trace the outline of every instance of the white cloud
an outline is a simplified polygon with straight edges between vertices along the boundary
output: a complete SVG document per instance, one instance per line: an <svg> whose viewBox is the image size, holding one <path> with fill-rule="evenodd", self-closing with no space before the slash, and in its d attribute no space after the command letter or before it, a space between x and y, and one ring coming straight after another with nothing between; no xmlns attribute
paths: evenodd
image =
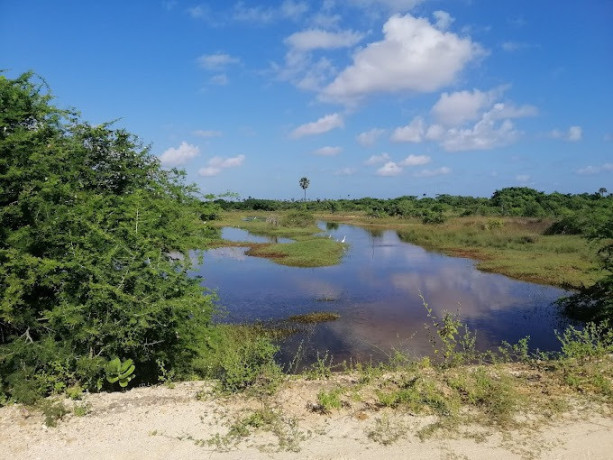
<svg viewBox="0 0 613 460"><path fill-rule="evenodd" d="M240 62L240 59L224 53L216 53L214 54L203 55L196 59L198 63L202 68L209 70L219 70L223 69L232 64L236 64Z"/></svg>
<svg viewBox="0 0 613 460"><path fill-rule="evenodd" d="M565 132L555 129L548 133L549 137L556 139L559 139L571 142L576 142L582 139L582 128L579 126L572 126Z"/></svg>
<svg viewBox="0 0 613 460"><path fill-rule="evenodd" d="M444 133L440 143L444 149L450 152L472 150L486 150L507 145L517 140L520 136L520 132L516 130L512 122L508 119L498 123L495 118L488 112L471 128L451 128Z"/></svg>
<svg viewBox="0 0 613 460"><path fill-rule="evenodd" d="M348 176L353 175L357 172L355 168L354 168L346 167L348 168L343 168L335 172L334 175L341 176Z"/></svg>
<svg viewBox="0 0 613 460"><path fill-rule="evenodd" d="M192 133L192 134L199 137L206 138L210 138L223 136L221 131L209 130L197 130Z"/></svg>
<svg viewBox="0 0 613 460"><path fill-rule="evenodd" d="M438 176L443 175L449 174L453 171L450 168L446 167L441 167L441 168L430 170L426 169L421 171L414 174L415 177L423 177L425 178Z"/></svg>
<svg viewBox="0 0 613 460"><path fill-rule="evenodd" d="M439 99L433 107L431 113L439 123L446 125L459 125L465 122L478 119L482 110L493 103L500 95L502 89L498 88L488 92L483 92L476 89L471 92L466 90L452 93L443 92Z"/></svg>
<svg viewBox="0 0 613 460"><path fill-rule="evenodd" d="M430 162L431 160L430 156L424 155L415 155L411 154L399 163L402 166L413 166L424 165Z"/></svg>
<svg viewBox="0 0 613 460"><path fill-rule="evenodd" d="M374 128L368 131L360 133L356 138L359 144L365 147L373 146L379 137L385 133L385 129Z"/></svg>
<svg viewBox="0 0 613 460"><path fill-rule="evenodd" d="M409 91L430 92L452 83L466 64L484 53L482 48L467 38L462 38L455 34L438 30L426 19L414 17L408 14L404 16L393 16L383 26L384 39L370 44L354 54L352 64L340 73L321 93L321 99L349 103L354 103L371 93Z"/></svg>
<svg viewBox="0 0 613 460"><path fill-rule="evenodd" d="M228 158L218 157L214 157L209 160L209 166L217 167L222 168L228 168L241 166L244 163L245 155L242 154L235 157Z"/></svg>
<svg viewBox="0 0 613 460"><path fill-rule="evenodd" d="M264 8L260 6L252 7L246 6L244 2L240 1L234 5L234 12L233 16L235 20L248 22L269 23L273 21L275 17L275 10Z"/></svg>
<svg viewBox="0 0 613 460"><path fill-rule="evenodd" d="M293 130L289 137L294 138L299 138L308 135L322 134L336 128L343 127L344 125L342 116L337 113L334 113L323 117L314 122L304 124Z"/></svg>
<svg viewBox="0 0 613 460"><path fill-rule="evenodd" d="M200 5L190 8L188 8L187 11L190 16L195 19L207 18L208 17L210 12L208 7Z"/></svg>
<svg viewBox="0 0 613 460"><path fill-rule="evenodd" d="M522 175L516 175L515 179L519 182L524 183L526 183L530 181L531 177L532 176L524 174Z"/></svg>
<svg viewBox="0 0 613 460"><path fill-rule="evenodd" d="M383 163L391 160L391 159L388 153L383 153L379 155L372 155L369 159L365 161L364 165L373 165Z"/></svg>
<svg viewBox="0 0 613 460"><path fill-rule="evenodd" d="M582 128L578 126L572 126L569 128L568 135L568 140L573 142L578 141L582 139Z"/></svg>
<svg viewBox="0 0 613 460"><path fill-rule="evenodd" d="M512 53L525 49L534 48L539 46L527 43L522 42L510 41L506 41L501 44L501 48L506 52Z"/></svg>
<svg viewBox="0 0 613 460"><path fill-rule="evenodd" d="M533 106L516 107L511 104L496 103L490 110L482 114L480 119L471 127L459 127L445 128L439 125L433 125L429 127L426 136L429 139L438 141L448 151L485 150L512 144L522 135L514 126L511 119L536 115L537 111Z"/></svg>
<svg viewBox="0 0 613 460"><path fill-rule="evenodd" d="M285 39L285 43L294 49L302 51L308 51L318 49L331 49L347 47L351 47L357 43L362 39L363 35L352 31L330 32L318 29L311 29L305 31L294 33Z"/></svg>
<svg viewBox="0 0 613 460"><path fill-rule="evenodd" d="M280 8L267 8L260 6L249 7L245 5L245 2L240 1L234 5L233 19L239 21L264 24L268 24L281 19L288 19L297 20L307 12L309 7L307 2L289 0L285 0L282 4Z"/></svg>
<svg viewBox="0 0 613 460"><path fill-rule="evenodd" d="M410 10L425 0L349 0L349 3L359 7L381 7L392 12L405 12Z"/></svg>
<svg viewBox="0 0 613 460"><path fill-rule="evenodd" d="M433 15L436 20L435 26L440 30L447 30L450 26L455 20L450 14L444 11L437 10L439 11L433 11Z"/></svg>
<svg viewBox="0 0 613 460"><path fill-rule="evenodd" d="M333 156L337 155L341 153L342 149L341 147L325 146L313 151L313 154L321 156Z"/></svg>
<svg viewBox="0 0 613 460"><path fill-rule="evenodd" d="M415 117L409 125L402 127L396 128L391 136L391 140L397 142L410 142L417 143L422 142L424 134L425 128L423 119L420 117Z"/></svg>
<svg viewBox="0 0 613 460"><path fill-rule="evenodd" d="M330 32L319 29L312 29L292 34L284 40L289 49L285 56L284 65L272 64L272 71L277 74L277 78L283 81L289 81L301 89L311 91L319 91L337 72L330 60L325 57L314 58L313 53L318 50L327 50L345 47L353 46L362 38L361 34L351 31Z"/></svg>
<svg viewBox="0 0 613 460"><path fill-rule="evenodd" d="M210 83L221 86L223 86L227 85L229 81L227 75L225 74L217 74L210 78Z"/></svg>
<svg viewBox="0 0 613 460"><path fill-rule="evenodd" d="M202 176L207 177L215 176L221 173L223 169L232 168L242 166L246 157L242 154L235 157L226 158L222 157L214 157L209 160L206 167L202 168L197 173Z"/></svg>
<svg viewBox="0 0 613 460"><path fill-rule="evenodd" d="M309 6L307 2L295 1L291 0L287 0L282 3L281 7L280 12L283 17L292 19L297 20L302 16L309 10Z"/></svg>
<svg viewBox="0 0 613 460"><path fill-rule="evenodd" d="M376 174L380 176L396 176L402 173L402 168L398 166L395 162L391 161L389 161L376 171Z"/></svg>
<svg viewBox="0 0 613 460"><path fill-rule="evenodd" d="M588 166L580 169L575 172L580 175L592 175L601 173L606 172L613 172L613 163L606 163L599 166Z"/></svg>
<svg viewBox="0 0 613 460"><path fill-rule="evenodd" d="M159 158L162 166L167 166L171 167L185 164L199 154L199 147L186 143L184 140L178 148L170 148L163 152Z"/></svg>
<svg viewBox="0 0 613 460"><path fill-rule="evenodd" d="M200 176L207 177L217 176L221 171L221 169L220 168L210 167L206 167L199 169L198 173Z"/></svg>

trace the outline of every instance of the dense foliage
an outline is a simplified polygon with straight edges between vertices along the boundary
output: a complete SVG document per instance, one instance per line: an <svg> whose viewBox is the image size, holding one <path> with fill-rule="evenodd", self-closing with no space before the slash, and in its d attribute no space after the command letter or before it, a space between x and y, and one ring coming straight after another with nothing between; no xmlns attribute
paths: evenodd
<svg viewBox="0 0 613 460"><path fill-rule="evenodd" d="M131 369L137 381L153 381L162 372L189 373L192 360L202 354L213 308L212 298L200 286L198 280L186 276L191 262L187 252L210 233L202 220L216 213L198 198L194 188L184 185L179 171L165 171L135 136L106 124L92 127L72 111L63 111L53 106L45 84L29 73L12 80L0 75L0 401L11 399L29 402L40 396L72 386L99 389L113 382L112 367ZM132 361L135 368L121 364Z"/></svg>
<svg viewBox="0 0 613 460"><path fill-rule="evenodd" d="M579 194L543 193L527 187L510 187L495 191L491 198L483 198L442 194L434 197L403 196L391 199L366 198L330 200L313 200L303 204L298 202L249 198L242 200L218 200L218 205L227 210L278 211L296 209L306 209L313 212L363 212L372 217L420 218L426 223L442 223L447 217L466 216L500 216L546 218L552 218L556 221L549 233L566 234L591 234L613 217L613 194L608 194L602 189L592 194L585 193Z"/></svg>

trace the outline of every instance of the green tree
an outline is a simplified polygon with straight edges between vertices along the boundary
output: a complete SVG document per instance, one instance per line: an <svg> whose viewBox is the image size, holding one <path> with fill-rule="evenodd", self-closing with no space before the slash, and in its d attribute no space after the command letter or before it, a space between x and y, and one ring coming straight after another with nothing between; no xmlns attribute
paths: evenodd
<svg viewBox="0 0 613 460"><path fill-rule="evenodd" d="M302 177L299 181L300 188L301 187L304 191L304 201L306 201L306 189L309 187L310 183L309 179L306 177Z"/></svg>
<svg viewBox="0 0 613 460"><path fill-rule="evenodd" d="M7 397L24 401L75 384L92 389L105 385L105 368L113 359L134 360L136 380L154 381L159 363L178 372L189 372L191 360L206 351L202 347L213 309L212 297L188 274L191 260L188 251L206 238L208 229L200 219L204 208L194 187L184 185L181 172L161 170L158 160L131 134L106 124L94 126L80 120L76 112L60 110L52 105L47 87L29 72L13 80L0 75L0 401Z"/></svg>

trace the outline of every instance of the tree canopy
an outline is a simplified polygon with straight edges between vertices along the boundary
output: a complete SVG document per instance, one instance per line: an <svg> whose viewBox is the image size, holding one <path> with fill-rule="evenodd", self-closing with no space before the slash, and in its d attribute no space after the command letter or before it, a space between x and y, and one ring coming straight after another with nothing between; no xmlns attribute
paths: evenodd
<svg viewBox="0 0 613 460"><path fill-rule="evenodd" d="M200 218L204 210L195 188L184 184L181 172L162 170L157 159L132 134L108 124L93 126L82 120L76 112L55 108L46 84L30 72L11 80L0 74L0 403L8 398L24 401L72 385L95 389L108 385L107 365L116 358L134 361L136 379L147 380L162 367L188 373L191 360L203 351L198 346L206 335L213 308L212 297L189 275L190 259L188 252L210 232Z"/></svg>

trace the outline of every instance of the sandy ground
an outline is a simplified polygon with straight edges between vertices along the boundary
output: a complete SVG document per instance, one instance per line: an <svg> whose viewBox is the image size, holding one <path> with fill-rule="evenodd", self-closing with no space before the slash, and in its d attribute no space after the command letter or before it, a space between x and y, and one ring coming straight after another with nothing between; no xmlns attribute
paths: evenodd
<svg viewBox="0 0 613 460"><path fill-rule="evenodd" d="M376 410L357 403L328 414L322 414L312 410L320 383L308 381L295 381L287 384L272 399L262 400L240 396L222 398L210 396L210 385L202 382L178 383L173 389L165 386L134 389L126 392L88 395L81 401L65 402L86 408L90 412L86 416L66 415L55 428L47 427L41 414L19 406L0 407L0 459L12 459L295 459L481 459L532 458L555 459L613 459L613 418L577 413L558 417L555 421L520 431L502 432L482 427L467 427L453 437L441 434L423 441L416 435L417 431L433 421L432 417L415 416L397 411ZM243 431L237 435L238 422L257 412L275 414L267 424L242 424Z"/></svg>

